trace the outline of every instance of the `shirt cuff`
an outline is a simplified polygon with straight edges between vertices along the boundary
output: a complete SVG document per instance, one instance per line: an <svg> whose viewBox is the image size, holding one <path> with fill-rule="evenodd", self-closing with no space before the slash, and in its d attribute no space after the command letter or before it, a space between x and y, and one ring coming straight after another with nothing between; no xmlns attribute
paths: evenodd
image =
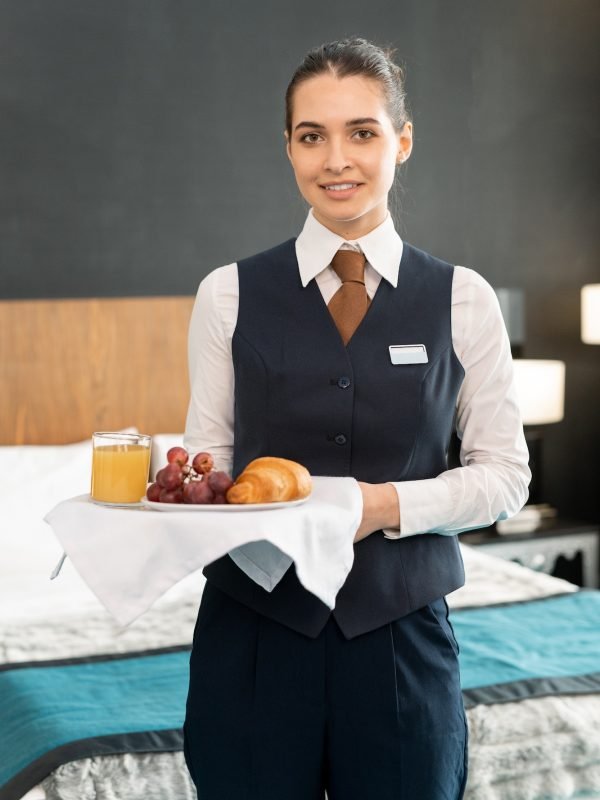
<svg viewBox="0 0 600 800"><path fill-rule="evenodd" d="M401 482L391 482L398 494L400 513L400 530L384 529L384 537L391 539L403 538L423 533L442 531L448 528L453 516L453 502L449 486L446 481L439 478Z"/></svg>

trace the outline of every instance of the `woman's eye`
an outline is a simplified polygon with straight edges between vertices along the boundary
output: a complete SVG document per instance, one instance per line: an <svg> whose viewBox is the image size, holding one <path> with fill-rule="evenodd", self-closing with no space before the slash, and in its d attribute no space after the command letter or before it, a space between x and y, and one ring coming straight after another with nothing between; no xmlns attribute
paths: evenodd
<svg viewBox="0 0 600 800"><path fill-rule="evenodd" d="M310 144L315 143L320 138L319 134L315 133L308 133L304 135L303 135L300 140L301 142L305 142Z"/></svg>
<svg viewBox="0 0 600 800"><path fill-rule="evenodd" d="M355 136L356 134L359 139L364 139L364 140L372 138L375 135L374 132L366 129L360 129L355 132Z"/></svg>

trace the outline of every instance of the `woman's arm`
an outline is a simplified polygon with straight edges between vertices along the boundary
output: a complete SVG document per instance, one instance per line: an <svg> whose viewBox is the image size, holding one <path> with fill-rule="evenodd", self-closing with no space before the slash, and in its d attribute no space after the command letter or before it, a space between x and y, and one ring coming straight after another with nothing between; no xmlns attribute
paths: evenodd
<svg viewBox="0 0 600 800"><path fill-rule="evenodd" d="M400 530L387 529L384 534L389 538L432 532L451 535L462 531L485 526L514 515L526 502L531 474L528 465L528 455L514 381L510 344L495 292L483 277L472 270L462 267L455 267L452 307L453 344L457 355L465 370L465 376L457 400L456 432L461 440L461 467L446 471L431 479L393 483L400 508Z"/></svg>
<svg viewBox="0 0 600 800"><path fill-rule="evenodd" d="M237 263L214 270L200 283L190 322L188 344L190 399L184 437L184 446L192 453L207 450L214 456L216 467L230 473L233 459L234 376L231 352L231 341L237 318L238 306L238 290Z"/></svg>

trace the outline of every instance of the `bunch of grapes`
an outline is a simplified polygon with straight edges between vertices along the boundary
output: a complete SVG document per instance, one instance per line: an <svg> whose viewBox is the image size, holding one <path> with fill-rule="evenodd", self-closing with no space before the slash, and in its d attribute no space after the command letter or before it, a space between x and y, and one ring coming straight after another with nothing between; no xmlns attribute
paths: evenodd
<svg viewBox="0 0 600 800"><path fill-rule="evenodd" d="M189 453L182 447L172 447L167 453L167 465L158 471L155 477L155 482L149 485L146 494L148 500L169 503L210 504L227 504L226 493L233 484L231 477L224 472L215 469L213 457L207 452L197 453L189 465Z"/></svg>

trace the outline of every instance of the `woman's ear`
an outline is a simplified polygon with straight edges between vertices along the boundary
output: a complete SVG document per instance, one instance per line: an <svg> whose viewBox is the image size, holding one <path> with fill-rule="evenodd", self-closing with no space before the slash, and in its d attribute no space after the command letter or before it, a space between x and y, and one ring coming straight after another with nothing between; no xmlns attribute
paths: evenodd
<svg viewBox="0 0 600 800"><path fill-rule="evenodd" d="M292 162L290 141L289 136L287 130L284 130L284 135L286 142L286 152L289 160Z"/></svg>
<svg viewBox="0 0 600 800"><path fill-rule="evenodd" d="M397 135L398 145L398 151L396 161L397 165L403 163L409 158L412 151L413 141L413 124L410 122L406 122L401 130Z"/></svg>

